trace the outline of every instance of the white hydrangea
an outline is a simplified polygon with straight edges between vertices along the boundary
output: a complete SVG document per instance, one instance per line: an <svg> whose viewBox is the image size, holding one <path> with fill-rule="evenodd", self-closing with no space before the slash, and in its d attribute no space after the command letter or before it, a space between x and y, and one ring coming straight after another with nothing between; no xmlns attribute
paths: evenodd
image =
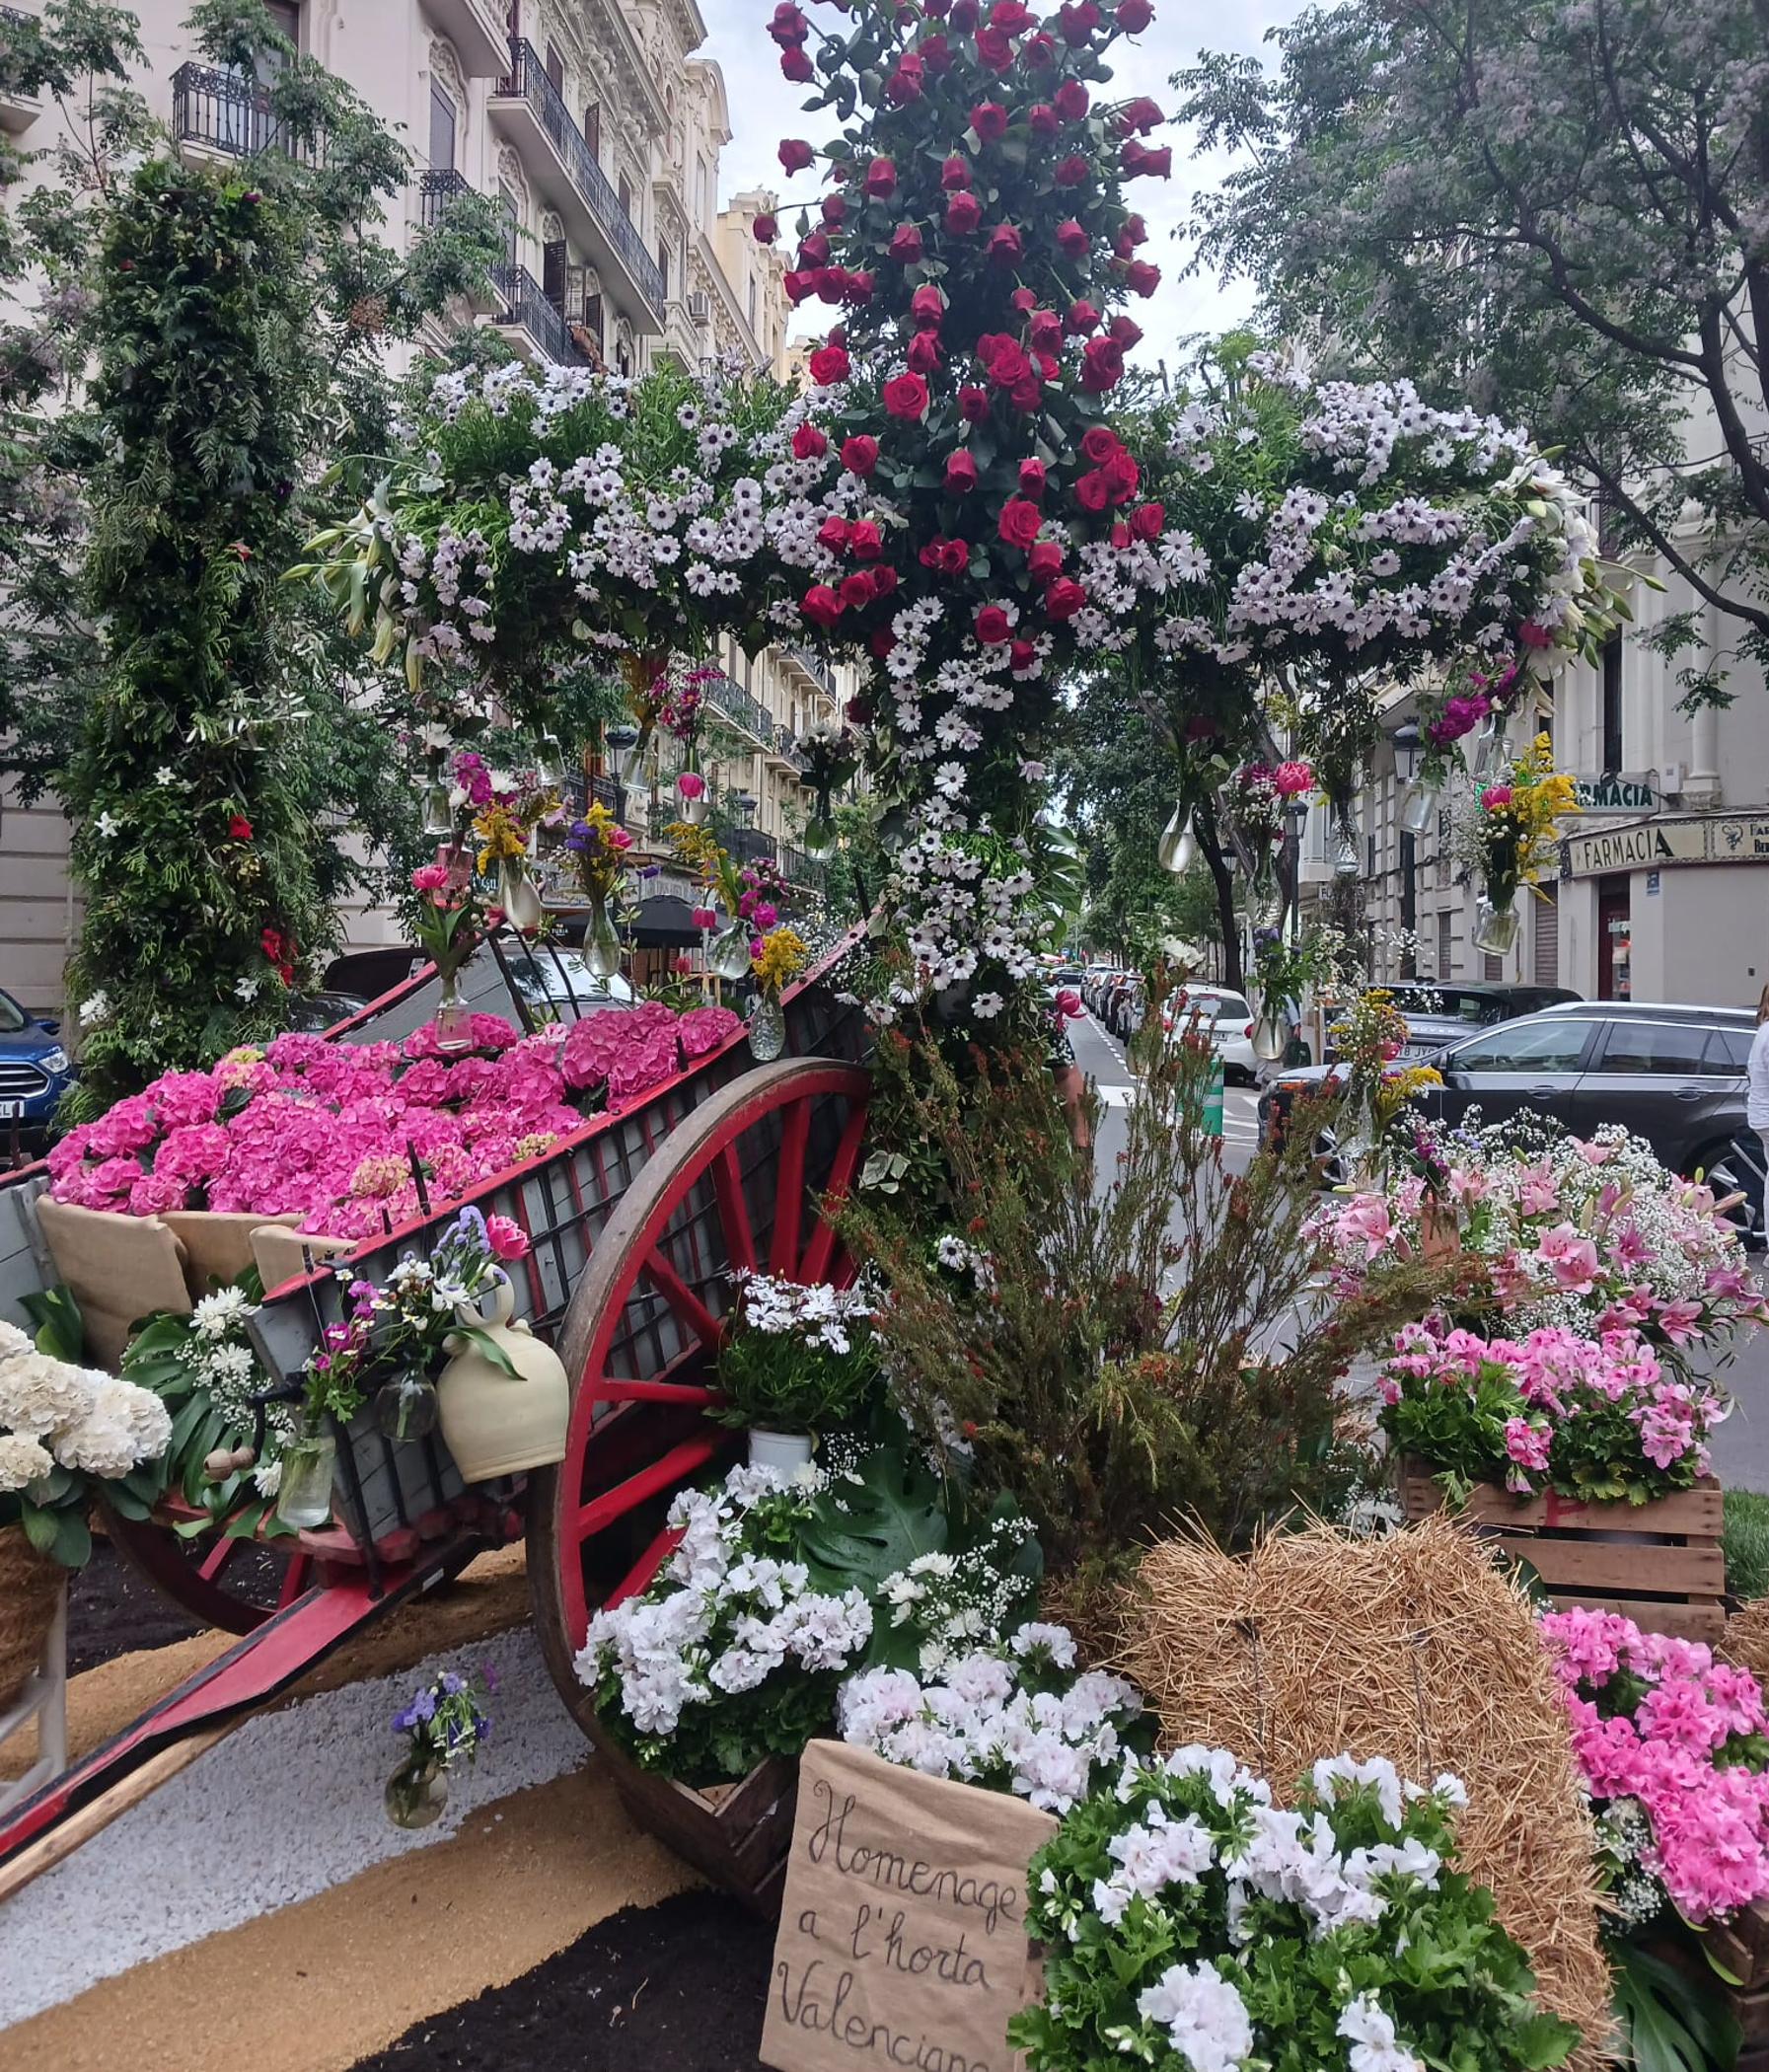
<svg viewBox="0 0 1769 2072"><path fill-rule="evenodd" d="M0 1434L0 1495L15 1494L50 1471L55 1464L51 1455L38 1439L28 1434Z"/></svg>
<svg viewBox="0 0 1769 2072"><path fill-rule="evenodd" d="M27 1341L26 1349L0 1357L0 1428L44 1438L81 1421L89 1414L100 1379L108 1378L53 1359L35 1350Z"/></svg>

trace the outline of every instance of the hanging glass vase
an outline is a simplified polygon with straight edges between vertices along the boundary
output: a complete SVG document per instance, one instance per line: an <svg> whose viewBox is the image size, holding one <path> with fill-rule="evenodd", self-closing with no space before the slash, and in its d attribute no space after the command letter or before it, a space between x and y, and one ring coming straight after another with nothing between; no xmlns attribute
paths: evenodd
<svg viewBox="0 0 1769 2072"><path fill-rule="evenodd" d="M786 1031L782 1004L776 992L769 991L760 995L753 1004L748 1023L748 1042L752 1054L758 1062L766 1063L779 1057L784 1049Z"/></svg>
<svg viewBox="0 0 1769 2072"><path fill-rule="evenodd" d="M700 773L695 756L691 750L687 766L675 780L681 819L692 828L703 825L709 816L711 802L704 777Z"/></svg>
<svg viewBox="0 0 1769 2072"><path fill-rule="evenodd" d="M1471 774L1476 785L1486 785L1498 779L1506 769L1508 762L1505 721L1502 715L1494 714L1484 723L1476 737L1471 762Z"/></svg>
<svg viewBox="0 0 1769 2072"><path fill-rule="evenodd" d="M438 1401L435 1388L422 1369L412 1369L398 1375L379 1390L374 1402L374 1417L378 1431L390 1440L403 1443L422 1438L435 1429L438 1415Z"/></svg>
<svg viewBox="0 0 1769 2072"><path fill-rule="evenodd" d="M707 968L714 977L724 981L736 981L751 975L751 931L747 921L736 919L726 922L713 935L707 949Z"/></svg>
<svg viewBox="0 0 1769 2072"><path fill-rule="evenodd" d="M1331 868L1335 876L1343 878L1360 877L1363 873L1363 860L1360 853L1359 830L1352 808L1345 805L1335 807L1332 820Z"/></svg>
<svg viewBox="0 0 1769 2072"><path fill-rule="evenodd" d="M1174 875L1183 875L1192 865L1198 855L1198 846L1193 829L1190 809L1183 802L1176 806L1157 843L1156 855L1159 865Z"/></svg>
<svg viewBox="0 0 1769 2072"><path fill-rule="evenodd" d="M1263 1063L1278 1063L1286 1055L1294 1036L1294 1023L1290 1015L1288 1001L1277 1000L1264 1002L1255 1022L1250 1044L1256 1058Z"/></svg>
<svg viewBox="0 0 1769 2072"><path fill-rule="evenodd" d="M537 744L535 773L538 783L546 790L557 791L564 781L563 753L557 738L550 731L543 731Z"/></svg>
<svg viewBox="0 0 1769 2072"><path fill-rule="evenodd" d="M422 796L422 832L426 837L447 839L454 834L455 813L442 757L432 754L427 760L426 774Z"/></svg>
<svg viewBox="0 0 1769 2072"><path fill-rule="evenodd" d="M838 846L838 836L832 820L831 798L827 787L819 787L816 793L812 815L807 821L803 834L804 852L814 860L824 860L834 853Z"/></svg>
<svg viewBox="0 0 1769 2072"><path fill-rule="evenodd" d="M331 1518L336 1443L330 1433L304 1431L283 1450L275 1511L279 1521L294 1529L318 1529Z"/></svg>
<svg viewBox="0 0 1769 2072"><path fill-rule="evenodd" d="M446 1769L440 1759L432 1755L413 1753L391 1775L385 1788L384 1803L389 1819L399 1828L413 1829L430 1826L444 1812L449 1794Z"/></svg>
<svg viewBox="0 0 1769 2072"><path fill-rule="evenodd" d="M1283 893L1278 878L1275 850L1268 845L1256 853L1253 873L1249 883L1249 915L1257 926L1272 926L1282 917Z"/></svg>
<svg viewBox="0 0 1769 2072"><path fill-rule="evenodd" d="M441 993L434 1019L438 1049L446 1054L472 1049L472 1007L460 985L459 970L454 970L443 976Z"/></svg>
<svg viewBox="0 0 1769 2072"><path fill-rule="evenodd" d="M1519 930L1520 922L1514 893L1503 902L1483 893L1477 902L1476 919L1471 940L1474 948L1488 955L1504 956L1514 946Z"/></svg>
<svg viewBox="0 0 1769 2072"><path fill-rule="evenodd" d="M544 906L535 882L522 861L506 857L499 866L499 900L508 925L520 934L532 934L539 926L544 917Z"/></svg>
<svg viewBox="0 0 1769 2072"><path fill-rule="evenodd" d="M1399 820L1401 830L1408 835L1419 837L1429 832L1436 823L1440 795L1439 786L1421 777L1416 777L1407 786L1402 797Z"/></svg>
<svg viewBox="0 0 1769 2072"><path fill-rule="evenodd" d="M605 895L592 893L590 897L591 913L584 931L583 954L587 969L597 978L611 978L620 972L622 964L622 945L609 914Z"/></svg>

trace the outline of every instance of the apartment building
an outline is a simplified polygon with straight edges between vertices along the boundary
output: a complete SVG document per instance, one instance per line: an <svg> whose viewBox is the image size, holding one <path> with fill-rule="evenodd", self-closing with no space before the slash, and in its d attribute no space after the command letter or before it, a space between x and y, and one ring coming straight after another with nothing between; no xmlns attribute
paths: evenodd
<svg viewBox="0 0 1769 2072"><path fill-rule="evenodd" d="M390 211L387 236L411 239L469 189L495 199L507 218L507 245L490 299L460 321L487 323L530 361L641 373L666 353L690 365L726 352L786 378L788 307L779 251L756 243L750 226L774 197L758 189L719 203L719 160L731 128L720 67L700 54L707 29L695 0L268 0L290 41L347 82L402 138L414 160L410 186ZM814 884L822 874L793 845L809 805L790 738L814 717L840 716L851 689L817 658L773 648L752 660L728 651L713 699L731 753L711 776L739 823L745 854L775 854ZM51 804L26 813L0 795L0 984L36 1008L63 1009L61 968L80 917L65 868L66 826ZM276 147L261 82L194 62L183 23L190 0L133 0L148 63L139 87L183 153L219 162ZM0 105L0 119L28 150L53 144L54 112L23 102ZM667 808L669 770L656 763L631 802L641 832ZM344 917L351 947L397 940L390 916L371 908Z"/></svg>

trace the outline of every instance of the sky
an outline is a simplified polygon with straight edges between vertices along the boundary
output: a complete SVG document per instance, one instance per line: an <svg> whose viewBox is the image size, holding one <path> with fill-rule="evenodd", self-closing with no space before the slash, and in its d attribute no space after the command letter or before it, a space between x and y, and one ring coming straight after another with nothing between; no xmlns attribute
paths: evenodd
<svg viewBox="0 0 1769 2072"><path fill-rule="evenodd" d="M808 90L788 83L779 74L776 48L764 33L773 0L700 0L709 36L700 54L717 60L724 74L733 135L720 160L720 199L755 186L786 189L775 153L781 137L802 136L821 144L829 114L808 115L801 107ZM1175 341L1195 333L1225 330L1248 315L1253 299L1250 283L1235 280L1224 289L1207 274L1177 279L1183 257L1171 234L1185 220L1194 192L1211 186L1228 163L1224 158L1193 160L1189 137L1172 127L1147 141L1174 145L1174 173L1170 182L1141 181L1129 191L1149 224L1150 240L1142 255L1162 267L1163 279L1154 296L1131 307L1146 337L1134 357L1148 366L1175 358ZM1208 47L1257 52L1269 28L1285 24L1299 11L1301 0L1158 0L1155 21L1139 39L1116 44L1114 95L1149 94L1168 109L1178 99L1168 84L1171 75ZM827 312L815 302L800 312L802 332L827 322ZM814 197L819 190L812 175L800 175L790 188L794 196Z"/></svg>

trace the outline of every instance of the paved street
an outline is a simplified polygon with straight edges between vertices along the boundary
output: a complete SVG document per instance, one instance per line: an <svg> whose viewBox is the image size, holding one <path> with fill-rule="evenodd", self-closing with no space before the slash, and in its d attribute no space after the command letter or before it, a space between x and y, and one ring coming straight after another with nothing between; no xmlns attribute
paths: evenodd
<svg viewBox="0 0 1769 2072"><path fill-rule="evenodd" d="M1723 1376L1736 1399L1736 1409L1716 1436L1715 1467L1724 1485L1769 1493L1769 1333L1759 1333L1748 1341ZM1069 1026L1077 1063L1097 1082L1105 1109L1100 1121L1097 1169L1103 1183L1109 1181L1125 1140L1125 1109L1132 1091L1132 1074L1121 1044L1089 1016ZM1235 1172L1246 1169L1256 1144L1255 1092L1231 1087L1225 1091L1224 1124L1228 1163ZM1769 1259L1759 1254L1753 1262L1757 1276L1769 1287Z"/></svg>

